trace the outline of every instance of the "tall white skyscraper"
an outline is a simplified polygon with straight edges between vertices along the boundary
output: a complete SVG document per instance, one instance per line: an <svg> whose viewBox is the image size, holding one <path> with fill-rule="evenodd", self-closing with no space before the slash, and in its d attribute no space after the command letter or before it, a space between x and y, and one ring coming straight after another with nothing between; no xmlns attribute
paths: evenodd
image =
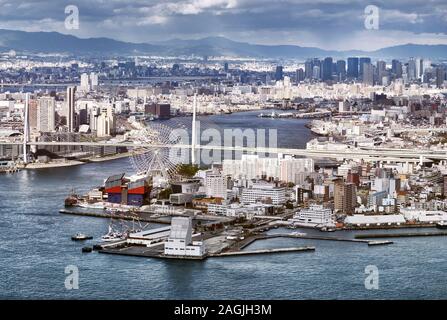
<svg viewBox="0 0 447 320"><path fill-rule="evenodd" d="M55 132L55 101L54 97L42 97L38 100L37 123L37 130L40 132Z"/></svg>
<svg viewBox="0 0 447 320"><path fill-rule="evenodd" d="M65 107L66 109L66 116L68 131L70 132L74 132L75 128L75 92L76 88L72 86L68 87L67 88L67 94Z"/></svg>
<svg viewBox="0 0 447 320"><path fill-rule="evenodd" d="M86 73L82 73L80 79L80 90L85 91L90 91L90 82L89 75Z"/></svg>
<svg viewBox="0 0 447 320"><path fill-rule="evenodd" d="M110 105L111 106L107 106L106 110L102 110L98 117L97 118L97 122L96 126L97 136L100 137L113 135L115 131L115 117L114 115L112 106Z"/></svg>
<svg viewBox="0 0 447 320"><path fill-rule="evenodd" d="M93 72L90 75L90 89L92 90L96 90L98 87L99 83L99 79L97 74Z"/></svg>
<svg viewBox="0 0 447 320"><path fill-rule="evenodd" d="M221 176L223 175L217 171L216 171L211 170L206 172L205 181L206 193L208 197L216 197L226 199L226 182L225 177Z"/></svg>

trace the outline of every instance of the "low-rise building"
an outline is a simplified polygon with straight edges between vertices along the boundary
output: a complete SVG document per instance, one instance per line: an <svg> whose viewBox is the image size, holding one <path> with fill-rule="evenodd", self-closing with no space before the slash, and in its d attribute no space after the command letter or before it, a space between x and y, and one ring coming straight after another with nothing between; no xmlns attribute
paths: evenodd
<svg viewBox="0 0 447 320"><path fill-rule="evenodd" d="M173 217L171 221L171 228L169 236L166 242L164 248L164 254L169 256L198 257L203 257L205 254L205 248L203 242L199 241L192 241L192 221L190 217Z"/></svg>

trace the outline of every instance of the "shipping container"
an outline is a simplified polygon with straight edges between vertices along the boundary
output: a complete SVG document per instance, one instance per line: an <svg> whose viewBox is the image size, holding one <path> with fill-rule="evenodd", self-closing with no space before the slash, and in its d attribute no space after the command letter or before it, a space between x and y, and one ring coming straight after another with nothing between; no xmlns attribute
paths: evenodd
<svg viewBox="0 0 447 320"><path fill-rule="evenodd" d="M122 199L121 194L122 193L108 193L108 202L111 203L121 204Z"/></svg>
<svg viewBox="0 0 447 320"><path fill-rule="evenodd" d="M127 200L127 204L129 205L136 206L142 206L144 203L144 195L140 194L128 194Z"/></svg>

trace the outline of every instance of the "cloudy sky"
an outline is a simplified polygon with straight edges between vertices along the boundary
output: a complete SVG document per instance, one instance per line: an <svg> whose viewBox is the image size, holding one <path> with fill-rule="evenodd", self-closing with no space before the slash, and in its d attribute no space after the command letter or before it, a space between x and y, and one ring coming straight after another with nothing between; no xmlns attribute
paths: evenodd
<svg viewBox="0 0 447 320"><path fill-rule="evenodd" d="M372 50L391 45L410 43L427 44L447 44L447 0L397 0L375 1L341 0L156 0L71 0L34 0L30 1L0 0L0 28L33 31L56 31L81 37L95 37L102 36L132 42L152 42L176 38L193 39L211 36L224 36L233 40L264 44L293 44L305 46L314 46L326 49L353 49ZM66 17L65 8L68 4L78 6L80 21L78 30L66 30L64 21ZM365 29L365 8L368 4L379 7L379 30Z"/></svg>

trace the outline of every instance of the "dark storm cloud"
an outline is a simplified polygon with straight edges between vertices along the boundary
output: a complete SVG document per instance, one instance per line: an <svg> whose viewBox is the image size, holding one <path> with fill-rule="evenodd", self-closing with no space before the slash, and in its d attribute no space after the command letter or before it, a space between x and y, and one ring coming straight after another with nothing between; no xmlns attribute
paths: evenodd
<svg viewBox="0 0 447 320"><path fill-rule="evenodd" d="M0 27L12 29L55 31L74 34L82 37L97 36L106 36L123 40L145 42L176 37L193 38L215 35L221 35L238 40L248 40L252 42L273 43L283 42L326 47L349 46L364 48L372 45L362 42L370 36L377 46L405 42L434 42L445 43L447 26L447 3L443 0L419 1L410 0L372 1L338 0L201 0L132 1L104 0L59 1L38 0L34 1L18 1L0 0ZM379 7L380 30L373 31L364 29L364 8L371 4ZM75 5L79 8L81 22L79 30L64 30L65 9L66 5Z"/></svg>

